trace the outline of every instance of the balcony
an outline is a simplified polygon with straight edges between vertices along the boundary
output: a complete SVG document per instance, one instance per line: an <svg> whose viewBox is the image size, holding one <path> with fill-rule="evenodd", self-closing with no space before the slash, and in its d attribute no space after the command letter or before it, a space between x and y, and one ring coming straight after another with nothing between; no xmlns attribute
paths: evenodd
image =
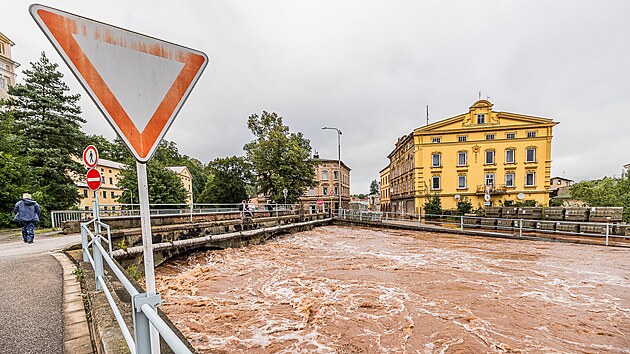
<svg viewBox="0 0 630 354"><path fill-rule="evenodd" d="M478 185L477 188L476 193L479 194L483 194L487 193L492 195L503 194L507 192L507 188L504 184L501 184L497 185Z"/></svg>

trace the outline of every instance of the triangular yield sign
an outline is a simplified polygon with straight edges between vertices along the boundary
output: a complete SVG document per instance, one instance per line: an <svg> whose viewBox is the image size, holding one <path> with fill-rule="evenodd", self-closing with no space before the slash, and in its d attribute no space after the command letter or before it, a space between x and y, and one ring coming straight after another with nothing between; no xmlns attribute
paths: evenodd
<svg viewBox="0 0 630 354"><path fill-rule="evenodd" d="M179 111L208 62L207 56L201 52L55 9L35 4L29 8L32 16L118 134L123 139L138 161L143 162L149 160Z"/></svg>

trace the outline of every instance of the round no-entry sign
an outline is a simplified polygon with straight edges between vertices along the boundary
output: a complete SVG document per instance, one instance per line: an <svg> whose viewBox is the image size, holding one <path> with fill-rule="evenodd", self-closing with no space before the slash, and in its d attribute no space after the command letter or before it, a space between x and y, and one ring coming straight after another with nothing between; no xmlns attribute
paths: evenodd
<svg viewBox="0 0 630 354"><path fill-rule="evenodd" d="M318 199L317 202L317 203L319 206L323 205L324 201L322 199Z"/></svg>
<svg viewBox="0 0 630 354"><path fill-rule="evenodd" d="M91 190L95 191L99 189L102 181L100 172L95 169L91 169L87 172L86 177L86 181L88 186Z"/></svg>
<svg viewBox="0 0 630 354"><path fill-rule="evenodd" d="M95 168L98 162L98 153L97 148L93 145L88 145L90 146L86 147L83 153L83 161L89 169Z"/></svg>

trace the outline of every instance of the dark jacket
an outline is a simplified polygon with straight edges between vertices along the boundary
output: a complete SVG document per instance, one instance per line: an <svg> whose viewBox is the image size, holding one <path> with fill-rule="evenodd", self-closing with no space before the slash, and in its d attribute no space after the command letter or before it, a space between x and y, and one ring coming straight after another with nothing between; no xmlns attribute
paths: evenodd
<svg viewBox="0 0 630 354"><path fill-rule="evenodd" d="M39 222L39 217L41 213L40 207L35 200L28 199L23 199L15 204L14 209L15 214L14 220L22 223L29 222Z"/></svg>

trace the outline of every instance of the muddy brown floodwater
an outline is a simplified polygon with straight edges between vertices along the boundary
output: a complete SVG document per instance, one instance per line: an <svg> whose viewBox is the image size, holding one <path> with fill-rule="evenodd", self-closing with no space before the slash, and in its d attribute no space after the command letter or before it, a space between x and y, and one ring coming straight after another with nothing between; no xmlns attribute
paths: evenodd
<svg viewBox="0 0 630 354"><path fill-rule="evenodd" d="M265 244L243 248L202 252L165 263L157 269L156 283L164 300L163 309L200 353L483 353L487 352L562 353L630 353L630 250L595 246L535 241L526 241L419 232L329 226L282 237Z"/></svg>

